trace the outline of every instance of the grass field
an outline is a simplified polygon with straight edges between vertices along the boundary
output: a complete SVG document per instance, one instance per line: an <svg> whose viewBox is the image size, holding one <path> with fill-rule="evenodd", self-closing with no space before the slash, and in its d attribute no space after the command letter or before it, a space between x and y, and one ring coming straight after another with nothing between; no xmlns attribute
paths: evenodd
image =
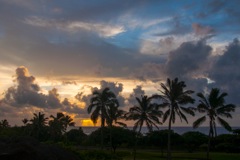
<svg viewBox="0 0 240 160"><path fill-rule="evenodd" d="M206 159L206 154L205 152L187 153L182 152L172 153L172 159L175 160L202 160ZM150 151L138 150L137 153L136 159L139 160L165 160L166 158L162 156L161 152L154 151ZM210 153L210 159L213 160L240 160L240 153ZM124 156L123 160L131 160L133 159L133 155L130 152L122 151L121 150L122 154L126 154L126 156ZM166 156L166 153L164 153L164 156Z"/></svg>

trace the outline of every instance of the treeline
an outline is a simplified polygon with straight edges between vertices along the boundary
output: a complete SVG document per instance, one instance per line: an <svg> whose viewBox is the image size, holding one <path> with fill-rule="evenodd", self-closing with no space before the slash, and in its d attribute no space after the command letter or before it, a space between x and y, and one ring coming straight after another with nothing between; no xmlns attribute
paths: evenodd
<svg viewBox="0 0 240 160"><path fill-rule="evenodd" d="M188 123L187 115L194 116L197 114L203 115L201 117L192 123L194 128L198 127L206 121L208 121L209 127L207 154L207 159L209 159L209 153L212 139L217 136L216 127L218 123L230 132L232 129L231 127L223 118L232 118L231 113L235 111L236 106L232 104L226 104L225 99L227 95L224 91L222 94L218 88L212 88L208 96L203 93L197 93L198 101L197 105L193 96L194 91L186 89L186 85L184 81L179 81L178 78L172 79L167 79L166 83L161 83L160 86L159 93L149 97L145 95L136 98L137 103L126 112L119 110L119 103L114 93L109 88L105 88L103 91L97 90L93 91L91 100L88 108L88 112L91 113L91 119L95 124L100 117L101 123L101 128L105 127L105 122L111 128L114 122L118 123L120 119L136 121L135 122L133 130L139 135L144 124L148 127L149 132L153 132L153 127L159 128L161 124L166 122L168 126L167 146L168 160L171 160L171 127L178 117L181 122L184 121ZM136 137L134 153L134 160L136 153L136 149L139 139L140 138ZM103 146L103 134L101 131L101 146Z"/></svg>
<svg viewBox="0 0 240 160"><path fill-rule="evenodd" d="M8 125L8 126L3 127L2 122L7 122L6 120L2 120L0 130L0 140L5 140L9 138L13 139L17 137L20 138L27 143L31 143L32 139L26 137L31 137L47 144L57 144L67 146L77 146L79 149L84 150L99 149L101 146L101 136L103 133L103 138L104 148L111 150L115 153L119 148L124 149L128 148L131 152L135 146L136 138L138 139L137 148L140 149L147 149L158 150L162 152L166 154L168 142L168 130L163 130L153 131L146 134L137 133L132 130L123 127L119 127L113 126L112 128L106 127L100 128L87 135L83 131L81 127L77 129L72 129L68 131L65 131L63 126L61 133L59 128L53 128L47 125L41 126L41 132L38 133L37 126L33 127L31 123L21 126L16 126L12 127ZM174 151L194 152L199 151L206 151L208 144L208 136L200 132L196 131L190 131L185 133L181 135L171 130L170 133L172 141L171 140L171 145ZM236 153L240 153L240 131L239 129L230 134L222 134L212 138L211 143L211 151L221 152ZM53 133L57 133L55 135L56 137L53 136Z"/></svg>
<svg viewBox="0 0 240 160"><path fill-rule="evenodd" d="M134 147L133 154L135 159L137 147L145 146L150 147L155 146L163 149L167 147L167 156L169 160L171 159L171 145L176 149L179 144L193 151L194 149L204 145L207 147L207 159L209 159L209 151L214 149L218 150L227 146L230 152L238 151L238 147L231 149L230 144L235 147L235 142L239 142L239 136L227 135L217 143L216 137L218 137L216 129L217 123L229 131L233 131L231 127L223 118L232 118L232 114L235 110L236 106L232 104L226 104L225 99L228 93L222 92L217 88L212 88L209 94L197 93L198 100L193 98L194 91L186 89L186 85L184 81L179 81L177 77L173 80L169 79L164 83L160 84L159 94L155 94L149 97L145 95L136 98L136 104L125 111L120 109L118 100L113 92L108 87L101 90L93 90L88 108L88 112L92 121L96 124L99 119L101 122L101 128L88 136L83 133L81 129L77 130L73 130L66 132L67 127L74 125L73 119L69 116L58 112L56 116L45 117L43 113L34 114L33 118L29 120L23 119L24 126L20 127L14 127L7 131L8 125L7 120L1 121L1 134L6 135L17 134L10 132L15 132L30 136L42 141L65 142L69 142L83 145L98 146L102 149L107 146L115 151L118 146ZM172 124L176 122L176 119L189 123L187 116L194 116L198 114L202 116L192 123L194 128L198 127L206 121L209 126L209 133L207 136L197 132L189 132L183 135L178 135L172 131ZM133 131L127 130L124 121L135 121ZM153 127L160 129L163 122L168 124L168 130L162 131L153 131ZM141 130L143 125L147 126L149 133L145 136L141 135ZM195 143L196 139L201 139L201 144L199 141ZM121 126L123 127L116 127L113 125ZM154 139L153 137L158 138L158 140ZM193 138L194 136L199 138Z"/></svg>

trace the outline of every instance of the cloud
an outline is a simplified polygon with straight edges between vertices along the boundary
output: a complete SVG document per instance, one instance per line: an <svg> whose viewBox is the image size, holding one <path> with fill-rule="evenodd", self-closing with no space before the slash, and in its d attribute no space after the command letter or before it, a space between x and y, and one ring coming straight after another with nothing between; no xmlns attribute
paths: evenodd
<svg viewBox="0 0 240 160"><path fill-rule="evenodd" d="M145 93L145 92L142 88L142 86L138 85L134 88L133 87L133 91L128 98L128 105L131 106L135 104L136 102L136 97L138 97L138 98L146 94Z"/></svg>
<svg viewBox="0 0 240 160"><path fill-rule="evenodd" d="M206 41L207 40L203 39L202 40L190 42L186 42L181 44L180 47L175 50L171 51L169 54L168 59L165 65L165 69L167 73L170 77L177 77L190 76L204 75L204 70L208 69L203 66L208 66L207 61L208 63L208 59L211 54L212 49L208 44L207 46Z"/></svg>
<svg viewBox="0 0 240 160"><path fill-rule="evenodd" d="M105 88L109 88L111 92L112 91L115 94L118 100L121 107L124 107L125 105L125 99L122 94L123 90L123 85L122 83L114 82L110 82L102 80L101 82L100 80L100 86L99 88L90 86L87 87L90 88L90 94L86 94L83 90L83 92L79 92L75 97L77 99L81 102L84 102L86 107L89 105L91 97L92 97L92 92L96 90L101 91L105 89Z"/></svg>
<svg viewBox="0 0 240 160"><path fill-rule="evenodd" d="M197 14L197 18L208 18L210 16L217 15L217 13L222 11L225 10L227 1L221 0L212 0L207 3L204 3L203 8L204 6L204 10L202 10Z"/></svg>
<svg viewBox="0 0 240 160"><path fill-rule="evenodd" d="M22 0L10 0L12 1L6 0L2 0L3 2L18 6L28 9L35 9L36 4L36 0L34 3L34 1Z"/></svg>
<svg viewBox="0 0 240 160"><path fill-rule="evenodd" d="M186 34L190 32L190 28L189 25L184 23L184 17L183 17L180 15L176 16L173 16L172 21L169 22L168 26L169 26L167 31L165 31L158 33L153 34L156 36L167 36L182 35Z"/></svg>
<svg viewBox="0 0 240 160"><path fill-rule="evenodd" d="M121 16L120 17L118 21L122 24L124 24L125 27L130 29L134 29L138 28L147 29L153 27L155 27L161 24L163 24L171 20L173 18L171 17L167 17L152 19L154 18L149 18L149 17L144 19L143 17L137 17L132 14L134 13L128 13L126 14L125 14Z"/></svg>
<svg viewBox="0 0 240 160"><path fill-rule="evenodd" d="M158 41L144 40L142 42L141 46L140 51L142 54L151 55L161 55L165 56L172 50L177 48L179 44L173 36L168 36L170 37L162 38Z"/></svg>
<svg viewBox="0 0 240 160"><path fill-rule="evenodd" d="M194 33L196 36L203 36L210 35L214 33L214 29L208 26L203 26L197 23L193 23L192 26Z"/></svg>
<svg viewBox="0 0 240 160"><path fill-rule="evenodd" d="M33 16L25 19L25 23L33 26L51 28L55 28L72 33L73 33L84 30L90 32L97 33L99 36L104 37L112 37L124 32L125 32L125 30L123 26L117 25L107 24L94 22L94 23L78 21L72 21L68 22L64 21L59 21L55 19L49 19Z"/></svg>
<svg viewBox="0 0 240 160"><path fill-rule="evenodd" d="M83 108L82 108L78 105L76 103L72 103L68 100L70 99L64 98L64 101L63 99L62 104L63 106L61 110L71 114L73 114L77 115L82 118L89 118L89 116L87 112L87 107Z"/></svg>
<svg viewBox="0 0 240 160"><path fill-rule="evenodd" d="M160 80L161 79L166 76L165 74L164 67L164 63L161 63L159 59L159 62L145 63L135 71L136 72L132 74L132 78L137 79L143 81L145 81L150 80L154 82L155 80L155 82Z"/></svg>
<svg viewBox="0 0 240 160"><path fill-rule="evenodd" d="M5 102L10 104L13 106L23 106L28 105L37 106L46 107L46 96L40 93L39 94L40 88L34 81L35 81L35 77L29 75L28 69L22 66L16 69L16 78L15 80L17 84L17 85L15 88L14 86L9 88L8 89L5 94L4 101Z"/></svg>
<svg viewBox="0 0 240 160"><path fill-rule="evenodd" d="M80 29L83 29L89 31L95 32L99 34L100 36L105 37L112 37L117 35L123 32L125 32L125 30L123 26L112 25L108 24L94 23L78 22L73 22L67 26L67 29L70 31L76 31Z"/></svg>
<svg viewBox="0 0 240 160"><path fill-rule="evenodd" d="M212 84L212 85L221 89L229 94L228 99L230 102L235 103L238 105L240 104L240 96L239 92L240 84L240 74L239 70L240 66L240 43L238 39L235 39L227 46L226 47L223 55L219 55L215 57L216 59L215 63L214 63L212 68L209 72L209 77L214 81L216 82Z"/></svg>
<svg viewBox="0 0 240 160"><path fill-rule="evenodd" d="M49 90L47 95L43 94L40 87L35 81L35 77L30 75L28 70L26 67L22 66L16 69L16 77L14 81L15 81L17 85L15 86L9 87L5 93L4 92L4 97L1 101L2 106L3 105L7 105L17 107L32 107L45 108L54 109L60 108L64 107L60 100L60 96L56 88Z"/></svg>
<svg viewBox="0 0 240 160"><path fill-rule="evenodd" d="M77 82L75 81L67 81L66 80L62 81L62 84L65 85L77 85Z"/></svg>

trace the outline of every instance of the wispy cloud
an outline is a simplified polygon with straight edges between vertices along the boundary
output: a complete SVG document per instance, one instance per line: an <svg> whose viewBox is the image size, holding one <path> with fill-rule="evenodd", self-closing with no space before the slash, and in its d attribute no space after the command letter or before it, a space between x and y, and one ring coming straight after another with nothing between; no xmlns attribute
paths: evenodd
<svg viewBox="0 0 240 160"><path fill-rule="evenodd" d="M135 28L139 28L146 29L157 25L165 23L173 19L172 18L172 17L155 18L153 19L142 19L144 18L134 16L130 14L126 14L122 16L121 16L118 21L123 24L128 28L135 29Z"/></svg>
<svg viewBox="0 0 240 160"><path fill-rule="evenodd" d="M26 18L24 22L30 25L39 27L43 27L54 28L52 27L59 29L69 32L77 32L82 30L91 32L96 33L100 36L103 37L112 37L124 32L125 32L125 28L121 25L110 24L106 23L94 22L72 21L59 21L55 19L48 19L35 16L31 16L31 17Z"/></svg>

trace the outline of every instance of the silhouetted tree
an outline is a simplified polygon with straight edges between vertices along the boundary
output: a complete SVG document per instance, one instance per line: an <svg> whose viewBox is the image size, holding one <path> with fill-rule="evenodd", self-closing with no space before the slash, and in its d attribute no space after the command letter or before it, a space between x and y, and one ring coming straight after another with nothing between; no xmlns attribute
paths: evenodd
<svg viewBox="0 0 240 160"><path fill-rule="evenodd" d="M189 152L193 152L195 150L201 145L206 143L207 141L207 136L204 134L200 132L196 131L188 131L190 132L185 132L182 136L184 140L184 145L185 143L186 148Z"/></svg>
<svg viewBox="0 0 240 160"><path fill-rule="evenodd" d="M0 129L5 129L10 127L10 126L7 120L5 119L4 119L0 121Z"/></svg>
<svg viewBox="0 0 240 160"><path fill-rule="evenodd" d="M31 132L31 134L36 137L36 138L40 140L44 134L45 129L46 131L46 126L48 118L45 117L45 114L44 114L40 112L38 114L36 113L32 114L35 116L30 120Z"/></svg>
<svg viewBox="0 0 240 160"><path fill-rule="evenodd" d="M87 136L83 131L81 127L77 128L79 129L72 129L64 134L66 135L66 136L69 142L73 143L77 145L82 144L85 139L86 141Z"/></svg>
<svg viewBox="0 0 240 160"><path fill-rule="evenodd" d="M206 121L207 117L209 120L209 138L208 142L207 159L209 159L210 144L211 138L217 135L216 126L216 119L219 123L219 124L229 131L231 131L231 128L229 124L223 119L220 117L231 118L232 118L232 115L230 113L235 111L235 105L231 104L225 104L225 97L228 95L225 92L220 94L220 90L217 88L213 88L207 98L202 93L198 93L197 96L200 98L198 106L197 105L197 110L201 113L205 113L205 115L196 120L193 124L194 129L195 128L199 127L202 123Z"/></svg>
<svg viewBox="0 0 240 160"><path fill-rule="evenodd" d="M139 105L136 105L129 109L129 112L125 114L126 118L126 120L132 120L136 121L134 125L134 126L133 130L138 132L136 135L139 135L141 132L142 127L144 123L145 123L149 131L152 131L154 126L155 127L158 128L158 125L162 123L159 121L159 117L163 116L162 115L162 111L158 110L155 109L156 105L151 102L152 98L153 97L142 96L140 100L137 96L136 99ZM134 150L134 160L135 160L136 156L136 149L137 141L136 139L136 144ZM137 130L138 128L138 131Z"/></svg>
<svg viewBox="0 0 240 160"><path fill-rule="evenodd" d="M55 140L59 140L66 131L68 126L73 126L76 124L73 121L73 120L70 116L66 115L66 117L63 113L59 112L60 113L57 113L56 117L52 115L50 117L51 119L49 121L50 133L53 139Z"/></svg>
<svg viewBox="0 0 240 160"><path fill-rule="evenodd" d="M165 122L169 118L168 127L169 132L168 137L168 151L167 160L171 160L171 134L170 134L172 123L175 123L176 117L177 114L182 122L182 119L188 123L187 118L184 113L194 116L194 112L192 107L184 107L184 105L186 105L190 103L193 104L195 100L191 97L191 94L195 92L191 90L183 90L186 86L184 81L178 81L178 77L173 80L170 80L168 77L166 84L161 83L161 91L160 89L161 95L157 95L153 97L157 98L161 99L163 103L159 106L167 109L163 116L163 122Z"/></svg>
<svg viewBox="0 0 240 160"><path fill-rule="evenodd" d="M118 109L119 105L119 103L114 102L107 105L107 107L106 114L107 112L106 118L106 122L110 129L110 142L111 146L113 146L112 141L112 133L113 121L116 125L117 124L121 126L126 127L126 124L117 120L122 119L124 118L124 114L126 113L125 111L121 110ZM113 148L114 150L114 147L112 147L111 151L111 153Z"/></svg>
<svg viewBox="0 0 240 160"><path fill-rule="evenodd" d="M92 92L92 97L90 100L90 104L88 107L88 111L89 115L91 112L91 120L92 120L94 124L96 124L99 117L101 118L101 127L102 129L105 125L106 120L107 116L107 107L108 107L113 104L116 104L118 107L118 102L116 98L116 95L108 88L106 88L101 91L100 90L96 90ZM103 148L103 131L101 134L101 148Z"/></svg>
<svg viewBox="0 0 240 160"><path fill-rule="evenodd" d="M26 118L25 117L22 121L25 127L28 123L30 121Z"/></svg>

